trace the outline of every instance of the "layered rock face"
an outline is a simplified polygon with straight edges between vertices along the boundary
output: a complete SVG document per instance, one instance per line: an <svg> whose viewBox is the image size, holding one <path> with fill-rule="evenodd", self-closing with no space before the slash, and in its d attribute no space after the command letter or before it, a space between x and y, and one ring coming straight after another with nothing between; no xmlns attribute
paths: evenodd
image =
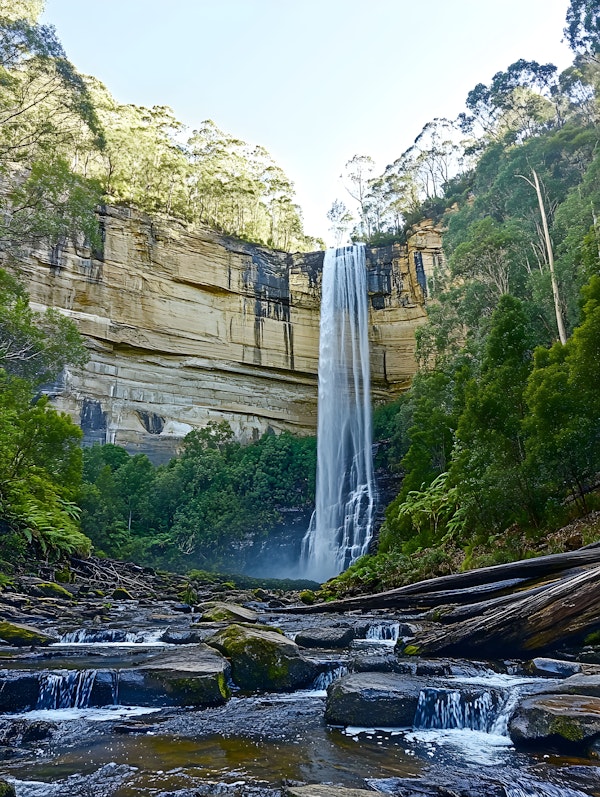
<svg viewBox="0 0 600 797"><path fill-rule="evenodd" d="M90 360L83 370L69 370L49 389L58 408L69 413L83 428L86 442L113 442L161 461L175 453L185 433L213 421L227 420L239 440L253 440L269 429L308 434L316 431L320 293L323 253L287 254L204 231L190 231L173 220L152 219L127 208L106 207L101 214L104 244L101 253L77 252L72 249L33 252L19 267L35 308L56 307L74 320L89 344ZM407 247L397 245L367 250L373 400L388 401L408 386L415 371L414 330L424 321L427 285L442 257L439 231L430 224L423 224L410 239Z"/></svg>

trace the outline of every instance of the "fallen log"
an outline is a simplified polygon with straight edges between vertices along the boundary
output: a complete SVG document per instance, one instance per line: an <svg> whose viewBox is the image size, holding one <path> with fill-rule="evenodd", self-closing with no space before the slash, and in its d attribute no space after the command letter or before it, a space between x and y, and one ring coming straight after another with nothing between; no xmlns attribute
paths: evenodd
<svg viewBox="0 0 600 797"><path fill-rule="evenodd" d="M391 608L404 608L406 604L403 599L407 596L416 596L443 590L467 589L510 579L534 579L547 576L576 567L600 563L600 548L584 548L569 552L544 556L482 568L421 581L413 584L370 595L365 595L309 605L286 607L279 610L281 612L304 614L338 612Z"/></svg>
<svg viewBox="0 0 600 797"><path fill-rule="evenodd" d="M508 605L485 612L474 618L427 632L404 650L407 655L432 655L489 656L495 658L517 657L547 651L566 641L576 639L600 628L600 567L593 568L524 594L516 594Z"/></svg>

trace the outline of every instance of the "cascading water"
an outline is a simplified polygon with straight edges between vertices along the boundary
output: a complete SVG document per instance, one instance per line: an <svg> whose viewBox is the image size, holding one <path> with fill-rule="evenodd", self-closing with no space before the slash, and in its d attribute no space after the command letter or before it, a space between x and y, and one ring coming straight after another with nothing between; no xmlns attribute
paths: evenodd
<svg viewBox="0 0 600 797"><path fill-rule="evenodd" d="M39 695L36 709L84 708L88 706L96 674L96 670L86 670L84 671L72 671L44 672L40 674L39 683Z"/></svg>
<svg viewBox="0 0 600 797"><path fill-rule="evenodd" d="M300 569L304 577L322 581L339 573L366 552L372 535L373 513L375 496L372 457L367 295L365 250L363 244L327 250L324 260L320 328L317 451L317 478L315 511L303 542Z"/></svg>

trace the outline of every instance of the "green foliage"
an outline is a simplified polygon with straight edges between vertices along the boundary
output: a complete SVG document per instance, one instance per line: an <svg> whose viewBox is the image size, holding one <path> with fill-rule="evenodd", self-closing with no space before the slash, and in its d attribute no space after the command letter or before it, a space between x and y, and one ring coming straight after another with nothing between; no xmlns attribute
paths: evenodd
<svg viewBox="0 0 600 797"><path fill-rule="evenodd" d="M81 488L82 526L98 550L107 555L134 559L142 562L183 569L198 564L207 569L222 568L234 560L235 547L247 537L264 535L281 519L280 508L309 506L314 498L314 473L316 466L315 440L295 438L289 433L265 435L256 443L244 447L235 442L228 424L211 422L205 429L193 431L186 437L183 454L165 466L155 468L144 455L131 456L117 445L94 446L84 451L84 481Z"/></svg>
<svg viewBox="0 0 600 797"><path fill-rule="evenodd" d="M600 11L596 0L570 0L566 18L566 26L564 32L568 43L573 50L597 59L600 52Z"/></svg>
<svg viewBox="0 0 600 797"><path fill-rule="evenodd" d="M84 346L72 322L53 311L38 315L30 309L26 293L16 280L0 269L0 411L0 558L14 564L31 548L46 559L56 559L69 554L87 555L91 542L79 530L79 508L74 502L82 473L81 431L68 417L52 408L47 397L35 393L41 382L54 379L65 365L84 362L86 356Z"/></svg>

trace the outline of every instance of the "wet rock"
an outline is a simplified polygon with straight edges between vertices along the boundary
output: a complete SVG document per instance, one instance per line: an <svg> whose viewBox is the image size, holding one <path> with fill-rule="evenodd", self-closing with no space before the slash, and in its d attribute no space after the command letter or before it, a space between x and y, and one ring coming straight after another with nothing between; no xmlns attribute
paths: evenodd
<svg viewBox="0 0 600 797"><path fill-rule="evenodd" d="M509 721L509 731L511 738L516 745L534 746L551 742L564 747L583 746L600 736L600 698L564 694L558 695L543 694L530 697L521 702Z"/></svg>
<svg viewBox="0 0 600 797"><path fill-rule="evenodd" d="M189 629L178 630L169 628L165 632L161 637L161 641L170 644L181 645L196 644L202 642L204 639L204 634L200 631Z"/></svg>
<svg viewBox="0 0 600 797"><path fill-rule="evenodd" d="M115 763L108 763L95 772L73 775L63 779L52 779L52 782L38 782L27 779L27 797L80 797L114 797L115 794L137 770L127 765L119 765Z"/></svg>
<svg viewBox="0 0 600 797"><path fill-rule="evenodd" d="M303 657L297 645L289 639L278 633L268 629L263 630L256 627L247 627L234 624L207 639L207 643L221 650L231 661L233 681L242 689L250 691L290 691L310 684L319 672L319 666Z"/></svg>
<svg viewBox="0 0 600 797"><path fill-rule="evenodd" d="M39 694L39 686L37 674L24 671L18 671L0 670L0 712L13 712L26 710L34 708L37 702Z"/></svg>
<svg viewBox="0 0 600 797"><path fill-rule="evenodd" d="M394 673L375 673L354 673L333 682L328 689L325 717L326 722L334 725L372 727L412 727L420 692L426 685L425 681L417 678L406 678Z"/></svg>
<svg viewBox="0 0 600 797"><path fill-rule="evenodd" d="M73 594L63 586L54 582L41 582L34 585L30 588L30 594L36 596L54 598L64 600L72 601L74 598Z"/></svg>
<svg viewBox="0 0 600 797"><path fill-rule="evenodd" d="M370 790L335 786L327 784L313 784L304 786L284 786L283 794L289 797L374 797L374 792Z"/></svg>
<svg viewBox="0 0 600 797"><path fill-rule="evenodd" d="M192 614L193 608L190 604L186 603L175 603L169 608L174 612L185 614Z"/></svg>
<svg viewBox="0 0 600 797"><path fill-rule="evenodd" d="M416 662L398 659L395 654L391 653L369 654L361 654L355 657L351 663L351 669L355 672L380 672L384 673L389 672L405 674L416 674Z"/></svg>
<svg viewBox="0 0 600 797"><path fill-rule="evenodd" d="M559 694L566 694L588 696L600 698L600 675L592 675L578 674L567 678L559 684L551 686L545 690L546 693Z"/></svg>
<svg viewBox="0 0 600 797"><path fill-rule="evenodd" d="M222 704L229 698L229 689L227 683L230 667L226 659L215 650L203 644L198 644L154 656L143 664L132 668L119 671L118 678L119 702L128 705L154 706L159 705L199 706L214 706Z"/></svg>
<svg viewBox="0 0 600 797"><path fill-rule="evenodd" d="M353 626L343 625L324 628L315 628L303 631L297 634L295 638L296 644L302 647L309 648L318 648L335 649L348 647L355 636L355 632Z"/></svg>
<svg viewBox="0 0 600 797"><path fill-rule="evenodd" d="M26 744L39 741L48 738L58 727L55 723L39 720L15 719L13 720L7 720L0 728L0 744L5 745ZM0 790L0 797L2 793Z"/></svg>
<svg viewBox="0 0 600 797"><path fill-rule="evenodd" d="M576 662L567 661L549 658L538 657L532 660L527 666L527 670L533 675L568 677L582 672L582 665Z"/></svg>
<svg viewBox="0 0 600 797"><path fill-rule="evenodd" d="M253 611L237 604L216 601L206 603L198 608L201 613L200 622L240 622L255 623L259 616Z"/></svg>
<svg viewBox="0 0 600 797"><path fill-rule="evenodd" d="M0 621L0 639L6 644L17 647L32 646L45 646L58 641L58 637L32 626L13 623L6 621Z"/></svg>
<svg viewBox="0 0 600 797"><path fill-rule="evenodd" d="M112 598L116 600L134 600L134 598L130 592L126 589L122 587L117 587L112 593Z"/></svg>

